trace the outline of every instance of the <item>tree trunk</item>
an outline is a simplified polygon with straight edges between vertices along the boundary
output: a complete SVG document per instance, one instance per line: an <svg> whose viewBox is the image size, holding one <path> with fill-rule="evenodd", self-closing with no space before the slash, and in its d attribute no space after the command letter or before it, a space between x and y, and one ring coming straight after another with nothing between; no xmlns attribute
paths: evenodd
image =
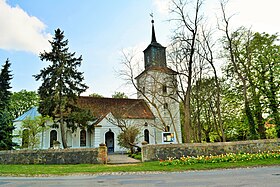
<svg viewBox="0 0 280 187"><path fill-rule="evenodd" d="M207 144L208 143L210 142L210 137L209 132L205 132L206 140Z"/></svg>
<svg viewBox="0 0 280 187"><path fill-rule="evenodd" d="M60 120L60 124L61 136L62 144L64 149L67 148L66 135L65 129L65 125L62 117Z"/></svg>
<svg viewBox="0 0 280 187"><path fill-rule="evenodd" d="M272 67L270 66L269 70L270 74L269 83L269 90L270 94L268 94L269 104L269 106L272 111L272 115L274 119L274 122L276 126L277 137L280 138L280 123L279 108L278 110L279 105L279 101L277 101L277 93L276 91L280 89L278 88L277 90L277 87L274 82L275 80L273 73Z"/></svg>
<svg viewBox="0 0 280 187"><path fill-rule="evenodd" d="M260 99L254 96L255 98L255 105L256 109L255 114L256 120L257 118L258 132L259 134L261 139L266 139L265 129L264 124L264 120L262 116L262 110L261 105L259 100Z"/></svg>
<svg viewBox="0 0 280 187"><path fill-rule="evenodd" d="M185 135L184 138L184 143L190 143L191 141L191 117L190 100L190 93L188 90L187 93L184 105L184 125L183 127Z"/></svg>
<svg viewBox="0 0 280 187"><path fill-rule="evenodd" d="M280 119L278 109L277 100L276 102L275 98L271 98L273 99L270 99L270 107L272 111L272 115L274 119L274 122L276 126L277 137L280 138L280 121L279 121Z"/></svg>
<svg viewBox="0 0 280 187"><path fill-rule="evenodd" d="M245 103L245 112L248 120L250 133L249 139L256 139L256 132L254 119L250 108L249 105L247 98L246 96Z"/></svg>
<svg viewBox="0 0 280 187"><path fill-rule="evenodd" d="M218 78L215 67L213 66L215 65L212 66L214 70L215 80L216 85L217 89L216 98L216 103L215 103L216 105L218 118L218 122L219 126L222 136L222 141L225 142L226 142L226 138L225 136L223 124L222 119L220 107L220 96L221 98L220 93L220 86Z"/></svg>

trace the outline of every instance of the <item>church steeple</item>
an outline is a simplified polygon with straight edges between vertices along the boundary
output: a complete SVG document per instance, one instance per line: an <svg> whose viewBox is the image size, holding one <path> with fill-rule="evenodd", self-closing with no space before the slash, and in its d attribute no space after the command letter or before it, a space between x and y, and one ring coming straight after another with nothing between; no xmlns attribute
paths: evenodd
<svg viewBox="0 0 280 187"><path fill-rule="evenodd" d="M157 42L156 37L154 25L154 21L153 18L151 22L152 24L152 35L151 42L148 47L144 50L144 57L145 65L145 69L152 67L166 67L166 53L165 51L166 47L164 47L160 44Z"/></svg>
<svg viewBox="0 0 280 187"><path fill-rule="evenodd" d="M154 26L154 20L151 21L152 25L152 38L151 43L157 43L156 38Z"/></svg>

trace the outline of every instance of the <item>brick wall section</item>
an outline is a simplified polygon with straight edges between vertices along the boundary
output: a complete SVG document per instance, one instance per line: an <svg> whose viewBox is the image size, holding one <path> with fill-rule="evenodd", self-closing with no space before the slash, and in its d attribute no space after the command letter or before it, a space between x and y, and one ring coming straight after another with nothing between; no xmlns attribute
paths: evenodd
<svg viewBox="0 0 280 187"><path fill-rule="evenodd" d="M100 161L105 159L101 158L98 158L98 152L99 148L83 148L81 149L60 149L38 150L22 150L4 151L0 151L0 164L97 164L102 162Z"/></svg>
<svg viewBox="0 0 280 187"><path fill-rule="evenodd" d="M255 153L261 151L280 150L280 139L271 139L267 140L258 140L246 141L230 142L208 143L199 143L179 144L175 144L153 145L143 145L142 150L142 162L148 161L163 160L168 159L168 157L174 157L179 158L184 155L185 156L210 155L218 155L228 153Z"/></svg>

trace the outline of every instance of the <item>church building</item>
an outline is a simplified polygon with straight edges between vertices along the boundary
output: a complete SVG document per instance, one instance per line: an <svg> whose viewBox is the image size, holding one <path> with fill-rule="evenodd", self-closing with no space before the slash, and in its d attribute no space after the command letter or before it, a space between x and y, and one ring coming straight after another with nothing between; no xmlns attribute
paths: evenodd
<svg viewBox="0 0 280 187"><path fill-rule="evenodd" d="M171 69L167 67L166 58L166 48L157 42L154 25L154 21L152 19L152 33L151 42L144 51L144 59L145 67L144 71L135 78L137 82L137 99L98 98L81 96L77 100L77 105L82 108L89 109L97 120L88 122L90 129L85 129L79 128L73 132L69 129L66 130L67 147L72 148L92 148L97 147L102 143L106 144L109 152L121 152L126 150L118 145L117 137L121 131L116 122L121 120L124 124L137 126L140 130L139 143L145 141L150 144L175 143L182 143L179 106L176 93L177 89L177 73ZM40 142L36 149L48 149L53 147L54 140L61 142L60 127L56 127L50 122L44 131L38 135ZM25 136L17 136L20 134L28 134L27 129L21 129L22 121L28 118L33 118L39 115L36 106L13 121L16 128L13 133L16 137L12 140L23 148L27 148L26 145L27 140L23 138Z"/></svg>

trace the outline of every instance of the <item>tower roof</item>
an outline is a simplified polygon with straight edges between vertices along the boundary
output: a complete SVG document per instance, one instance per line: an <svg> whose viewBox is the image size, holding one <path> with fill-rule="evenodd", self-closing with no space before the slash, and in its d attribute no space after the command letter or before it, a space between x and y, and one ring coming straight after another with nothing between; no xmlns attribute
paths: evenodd
<svg viewBox="0 0 280 187"><path fill-rule="evenodd" d="M166 47L164 47L159 43L157 42L156 37L154 24L154 20L152 18L151 24L152 22L152 33L151 42L148 46L143 52L144 52L144 55L145 69L155 66L166 67L166 53L165 51Z"/></svg>
<svg viewBox="0 0 280 187"><path fill-rule="evenodd" d="M151 43L149 45L144 51L148 49L148 48L152 46L157 47L166 48L164 47L159 43L157 42L156 37L155 31L154 20L153 19L151 20L152 26L152 30Z"/></svg>

